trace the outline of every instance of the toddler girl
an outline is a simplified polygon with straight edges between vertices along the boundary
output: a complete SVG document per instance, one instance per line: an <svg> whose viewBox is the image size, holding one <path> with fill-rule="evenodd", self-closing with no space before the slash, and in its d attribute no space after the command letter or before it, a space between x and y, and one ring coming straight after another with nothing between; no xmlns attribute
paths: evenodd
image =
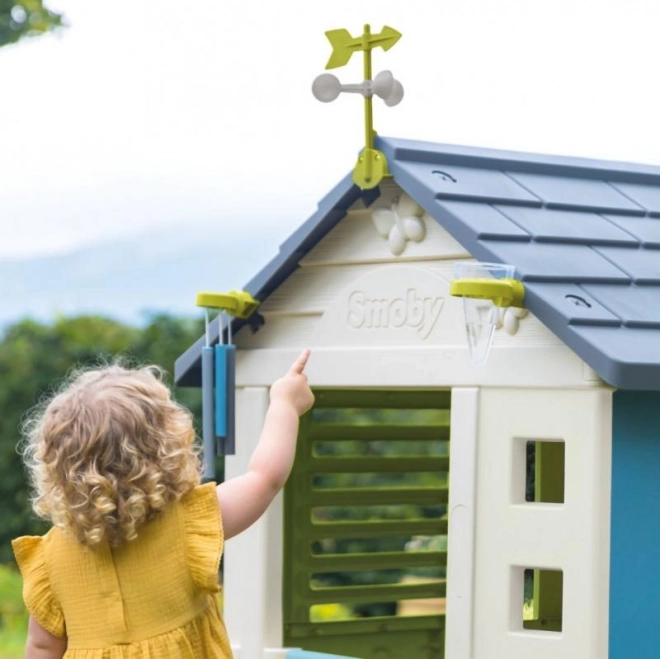
<svg viewBox="0 0 660 659"><path fill-rule="evenodd" d="M116 365L84 372L34 414L26 426L26 459L35 492L33 506L38 515L51 521L54 527L43 537L21 537L12 544L24 580L23 596L30 615L26 651L27 659L69 657L75 659L231 658L231 651L217 601L217 576L224 541L246 529L262 515L287 478L294 459L299 416L311 408L314 399L303 372L310 353L305 350L285 375L271 386L270 404L259 441L246 474L216 486L212 483L200 485L198 452L190 412L173 401L156 367L129 369Z"/></svg>

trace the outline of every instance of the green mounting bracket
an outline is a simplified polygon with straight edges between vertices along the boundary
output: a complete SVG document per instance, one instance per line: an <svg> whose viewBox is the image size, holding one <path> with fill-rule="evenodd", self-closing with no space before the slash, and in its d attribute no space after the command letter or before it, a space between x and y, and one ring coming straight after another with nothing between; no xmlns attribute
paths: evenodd
<svg viewBox="0 0 660 659"><path fill-rule="evenodd" d="M518 280L510 278L495 279L489 278L479 278L475 279L459 279L452 281L450 291L452 296L492 300L497 307L511 307L524 308L525 289L523 283Z"/></svg>
<svg viewBox="0 0 660 659"><path fill-rule="evenodd" d="M366 24L362 35L354 38L346 29L329 30L325 33L333 49L325 69L337 68L346 65L355 52L363 51L364 80L369 82L372 78L371 49L381 46L385 52L395 45L402 35L396 30L385 25L379 34L371 34L370 26ZM353 172L353 182L362 189L371 189L376 187L383 178L390 177L386 158L383 153L374 148L375 132L373 128L373 112L372 95L364 97L365 129L365 147L359 156Z"/></svg>
<svg viewBox="0 0 660 659"><path fill-rule="evenodd" d="M364 190L374 188L380 183L382 179L391 177L385 155L381 151L371 148L365 148L360 154L353 171L353 180L356 185Z"/></svg>
<svg viewBox="0 0 660 659"><path fill-rule="evenodd" d="M203 292L197 293L196 302L197 306L226 312L230 315L238 318L245 319L249 318L261 302L254 299L250 293L246 291L231 291L227 293Z"/></svg>

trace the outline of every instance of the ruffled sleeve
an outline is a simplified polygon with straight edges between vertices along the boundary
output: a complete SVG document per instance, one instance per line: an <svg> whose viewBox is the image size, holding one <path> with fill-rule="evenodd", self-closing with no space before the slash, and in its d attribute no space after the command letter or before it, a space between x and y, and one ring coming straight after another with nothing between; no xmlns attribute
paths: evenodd
<svg viewBox="0 0 660 659"><path fill-rule="evenodd" d="M199 588L213 592L219 591L218 576L220 561L223 549L223 533L219 506L216 493L216 484L211 482L197 487L182 499L184 509L185 541L188 565L193 581Z"/></svg>
<svg viewBox="0 0 660 659"><path fill-rule="evenodd" d="M12 541L12 547L23 578L23 599L30 614L42 627L55 636L61 637L65 635L65 625L63 613L52 591L45 561L44 546L44 538L36 536L24 536Z"/></svg>

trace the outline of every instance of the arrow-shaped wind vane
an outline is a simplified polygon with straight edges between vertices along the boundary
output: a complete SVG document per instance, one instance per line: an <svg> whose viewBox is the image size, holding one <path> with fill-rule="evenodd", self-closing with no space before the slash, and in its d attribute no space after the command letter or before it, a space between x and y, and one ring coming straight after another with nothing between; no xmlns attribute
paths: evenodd
<svg viewBox="0 0 660 659"><path fill-rule="evenodd" d="M365 28L365 33L359 37L353 38L346 29L342 29L330 30L325 33L333 49L331 56L326 66L326 69L337 68L346 65L349 61L353 53L361 51L367 52L376 47L382 47L385 52L395 45L401 36L400 32L385 25L379 34L370 35L368 24Z"/></svg>
<svg viewBox="0 0 660 659"><path fill-rule="evenodd" d="M365 106L365 147L359 157L353 173L353 181L362 189L375 188L384 177L389 176L385 155L374 148L374 140L372 99L375 94L383 99L388 106L393 106L400 102L403 96L403 88L400 82L394 79L390 71L382 71L372 81L371 49L381 47L386 51L396 44L402 34L392 28L385 25L379 34L371 34L369 25L365 25L363 35L353 38L346 29L329 30L325 33L332 47L332 52L325 69L337 68L346 65L355 52L363 51L364 73L363 83L342 85L333 74L323 74L317 77L312 86L314 96L325 103L335 100L341 92L361 93L364 97Z"/></svg>

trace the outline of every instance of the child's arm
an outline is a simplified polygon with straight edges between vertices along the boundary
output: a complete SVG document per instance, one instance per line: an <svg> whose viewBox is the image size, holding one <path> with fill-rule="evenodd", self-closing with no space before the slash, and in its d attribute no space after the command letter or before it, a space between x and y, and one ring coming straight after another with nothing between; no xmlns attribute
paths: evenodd
<svg viewBox="0 0 660 659"><path fill-rule="evenodd" d="M29 618L27 638L25 653L25 659L61 659L66 651L68 640L66 636L62 637L55 636L42 627L31 615Z"/></svg>
<svg viewBox="0 0 660 659"><path fill-rule="evenodd" d="M246 529L260 518L288 478L295 456L299 417L312 407L314 399L303 371L309 357L309 350L305 350L285 375L274 383L270 391L270 402L259 442L251 458L247 473L220 484L217 488L217 494L222 514L224 537L228 539Z"/></svg>

